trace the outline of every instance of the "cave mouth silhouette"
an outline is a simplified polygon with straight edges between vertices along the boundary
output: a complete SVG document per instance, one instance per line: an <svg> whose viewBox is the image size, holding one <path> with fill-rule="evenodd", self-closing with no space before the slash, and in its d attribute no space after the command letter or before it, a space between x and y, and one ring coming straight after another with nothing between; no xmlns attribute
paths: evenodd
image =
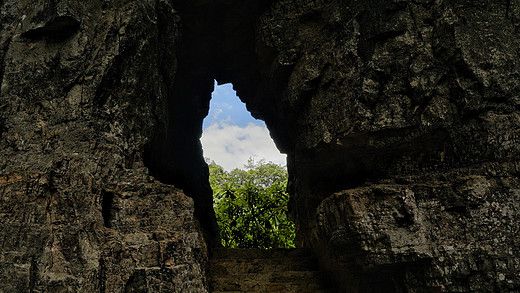
<svg viewBox="0 0 520 293"><path fill-rule="evenodd" d="M251 158L286 166L286 155L280 153L271 137L264 121L260 119L255 119L247 109L245 103L243 103L237 95L231 83L219 85L215 82L215 88L212 94L208 115L204 118L203 125L203 131L201 139L205 159L209 159L229 171L235 168L243 169Z"/></svg>
<svg viewBox="0 0 520 293"><path fill-rule="evenodd" d="M171 184L183 190L185 194L193 198L195 207L195 216L200 222L208 240L212 246L219 246L220 241L213 203L213 192L209 183L209 170L205 160L201 140L203 125L203 121L209 112L211 98L214 90L214 81L212 77L195 78L189 74L182 74L182 72L193 72L189 68L180 65L171 88L168 103L167 119L168 123L157 128L153 140L148 143L145 152L145 164L150 169L150 174L165 184ZM244 102L239 90L237 94L240 100L236 100L240 105Z"/></svg>
<svg viewBox="0 0 520 293"><path fill-rule="evenodd" d="M260 58L256 48L256 35L255 26L259 16L269 6L269 1L213 1L192 0L176 2L174 7L182 21L181 38L173 44L161 39L165 52L175 50L175 58L164 60L160 63L163 82L167 100L164 111L158 114L162 122L155 126L153 137L145 147L144 161L152 176L164 183L173 185L183 190L185 194L193 198L195 207L195 216L199 221L209 241L218 244L218 230L213 205L213 198L208 179L209 175L208 167L205 162L201 142L203 120L208 113L215 80L220 84L232 83L240 99L254 118L261 119L265 122L278 149L284 153L288 153L288 135L284 132L275 101L279 100L269 82L261 74L261 63L265 65L273 61L268 58Z"/></svg>
<svg viewBox="0 0 520 293"><path fill-rule="evenodd" d="M219 234L222 246L233 248L294 248L294 224L288 217L288 204L286 158L279 152L262 120L254 119L244 104L236 94L231 83L220 85L215 81L215 86L210 103L209 111L203 123L203 134L201 139L205 159L209 166L210 180L213 193L213 204L219 228ZM280 168L270 164L277 164Z"/></svg>

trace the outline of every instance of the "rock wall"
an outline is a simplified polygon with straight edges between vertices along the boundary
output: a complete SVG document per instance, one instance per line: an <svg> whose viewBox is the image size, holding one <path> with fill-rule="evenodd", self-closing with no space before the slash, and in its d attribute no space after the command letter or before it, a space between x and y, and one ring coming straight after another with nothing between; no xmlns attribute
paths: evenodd
<svg viewBox="0 0 520 293"><path fill-rule="evenodd" d="M179 38L179 19L169 1L80 1L65 1L10 0L1 2L0 67L1 92L0 101L0 292L207 292L206 271L207 251L201 228L193 214L193 201L174 186L164 184L149 176L143 157L145 146L167 119L168 82L175 75L177 63L174 49Z"/></svg>
<svg viewBox="0 0 520 293"><path fill-rule="evenodd" d="M315 248L327 268L347 292L516 292L520 289L519 226L519 129L520 74L519 1L367 1L309 1L287 0L274 2L259 20L257 48L260 60L268 60L262 71L264 87L271 87L275 102L265 106L267 110L278 114L276 121L267 121L267 125L277 129L273 136L289 155L290 191L292 195L292 212L297 223L301 244Z"/></svg>
<svg viewBox="0 0 520 293"><path fill-rule="evenodd" d="M0 203L0 291L144 291L206 291L207 244L218 243L207 175L199 140L202 120L207 113L214 79L221 83L231 82L254 117L264 119L279 149L288 154L292 216L297 224L299 245L312 248L344 292L517 292L520 287L519 229L520 195L520 117L518 113L520 97L520 1L467 1L291 0L255 1L162 0L24 1L0 1L0 188L2 196Z"/></svg>

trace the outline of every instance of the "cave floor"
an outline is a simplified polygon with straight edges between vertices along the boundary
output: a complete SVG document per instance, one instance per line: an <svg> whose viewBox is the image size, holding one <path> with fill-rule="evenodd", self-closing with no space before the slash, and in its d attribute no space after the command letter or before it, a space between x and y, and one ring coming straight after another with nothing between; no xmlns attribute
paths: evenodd
<svg viewBox="0 0 520 293"><path fill-rule="evenodd" d="M308 249L299 248L293 249L273 249L267 250L257 249L220 248L213 250L210 262L211 286L212 292L328 292L336 292L331 284L319 270L317 261Z"/></svg>

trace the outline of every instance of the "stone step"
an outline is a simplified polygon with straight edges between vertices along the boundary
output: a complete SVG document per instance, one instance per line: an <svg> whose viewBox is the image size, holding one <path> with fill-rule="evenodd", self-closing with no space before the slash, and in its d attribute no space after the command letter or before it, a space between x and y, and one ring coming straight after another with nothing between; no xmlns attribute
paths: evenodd
<svg viewBox="0 0 520 293"><path fill-rule="evenodd" d="M212 250L211 258L214 260L223 259L242 259L246 260L255 259L268 259L301 257L305 257L312 256L311 250L303 248L281 249L260 249L238 248L217 248Z"/></svg>
<svg viewBox="0 0 520 293"><path fill-rule="evenodd" d="M214 280L229 280L233 282L248 280L255 281L267 281L273 283L285 283L283 282L293 283L301 281L310 282L319 282L321 279L321 272L317 271L272 271L270 272L255 273L232 275L218 274L214 275Z"/></svg>
<svg viewBox="0 0 520 293"><path fill-rule="evenodd" d="M287 287L282 287L274 285L273 286L260 288L259 289L249 290L230 290L214 291L210 291L214 293L219 292L233 293L232 292L238 293L257 292L269 292L292 293L337 293L338 291L331 289L303 289Z"/></svg>
<svg viewBox="0 0 520 293"><path fill-rule="evenodd" d="M215 276L213 280L213 291L231 291L254 292L314 292L317 290L324 290L330 287L321 282L321 276L319 272L288 272L274 272L270 274L250 274L246 275L229 277L230 276Z"/></svg>
<svg viewBox="0 0 520 293"><path fill-rule="evenodd" d="M252 273L257 273L275 271L299 271L318 270L318 264L316 260L309 256L304 257L287 258L267 259L253 259L249 260L239 259L231 259L211 260L210 264L210 268L216 272L214 273L233 275Z"/></svg>
<svg viewBox="0 0 520 293"><path fill-rule="evenodd" d="M273 249L269 250L255 249L236 249L223 248L213 250L210 262L210 268L212 292L307 292L335 292L330 284L323 282L322 274L318 270L318 264L308 249Z"/></svg>
<svg viewBox="0 0 520 293"><path fill-rule="evenodd" d="M248 292L274 292L293 293L337 293L337 291L336 290L328 289L317 289L305 290L287 291L286 289L282 289L278 290L277 288L271 288L274 290L270 291L246 291ZM244 293L245 291L210 291L213 293Z"/></svg>

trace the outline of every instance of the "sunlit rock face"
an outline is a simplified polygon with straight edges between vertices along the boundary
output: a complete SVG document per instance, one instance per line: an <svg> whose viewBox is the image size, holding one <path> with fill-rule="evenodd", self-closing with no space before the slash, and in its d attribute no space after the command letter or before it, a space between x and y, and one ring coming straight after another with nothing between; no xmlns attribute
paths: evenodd
<svg viewBox="0 0 520 293"><path fill-rule="evenodd" d="M218 243L207 175L200 145L202 120L207 113L214 78L220 83L231 82L255 118L264 118L279 149L288 154L292 216L297 223L299 244L313 249L344 292L511 292L520 288L519 229L520 198L519 125L520 67L519 62L520 6L514 1L347 1L334 0L212 1L151 0L73 1L0 1L0 191L0 291L141 292L206 292L207 245Z"/></svg>

